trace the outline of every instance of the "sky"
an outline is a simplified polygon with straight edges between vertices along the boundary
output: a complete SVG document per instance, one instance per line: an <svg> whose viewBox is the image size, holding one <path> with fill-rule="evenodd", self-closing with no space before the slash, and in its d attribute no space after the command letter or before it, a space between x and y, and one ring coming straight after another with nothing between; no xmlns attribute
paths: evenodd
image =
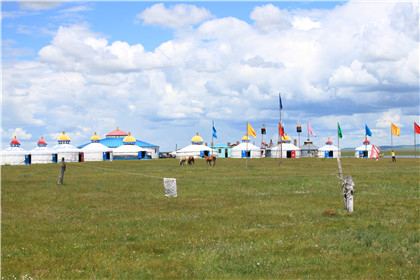
<svg viewBox="0 0 420 280"><path fill-rule="evenodd" d="M339 140L341 148L354 148L363 144L366 124L372 132L371 143L378 145L391 145L391 122L401 129L400 137L393 136L393 145L413 145L414 122L419 123L419 1L347 1L343 2L319 1L251 1L211 2L139 1L27 2L1 1L2 77L2 149L7 147L16 134L23 149L31 150L42 135L51 148L64 130L75 146L87 143L95 132L102 138L117 127L132 134L136 139L160 146L160 151L171 151L188 145L197 131L207 144L212 142L212 122L218 132L214 144L240 141L246 132L247 121L256 131L258 136L250 141L260 146L261 140L260 128L264 124L267 130L263 140L277 142L280 115L286 133L293 139L300 139L302 145L308 135L307 122L317 136L310 139L320 147L330 138L337 145L337 125L338 121L344 137ZM279 111L279 92L282 100L283 110ZM302 133L295 132L298 122L302 127Z"/></svg>

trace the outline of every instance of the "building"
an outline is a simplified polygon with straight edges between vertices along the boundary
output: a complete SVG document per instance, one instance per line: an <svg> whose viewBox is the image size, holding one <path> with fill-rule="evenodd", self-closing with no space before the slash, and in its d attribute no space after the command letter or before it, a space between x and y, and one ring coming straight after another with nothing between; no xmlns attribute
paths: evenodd
<svg viewBox="0 0 420 280"><path fill-rule="evenodd" d="M213 150L214 148L217 152L217 156L220 158L229 158L231 157L231 153L232 147L229 142L226 144L221 144L213 145Z"/></svg>
<svg viewBox="0 0 420 280"><path fill-rule="evenodd" d="M112 150L113 154L113 159L116 160L123 160L144 159L150 159L152 158L150 152L149 153L143 148L135 144L137 143L136 139L133 136L132 137L130 131L127 136L125 136L122 140L123 145L120 146Z"/></svg>
<svg viewBox="0 0 420 280"><path fill-rule="evenodd" d="M218 155L217 151L203 144L204 142L201 136L199 136L198 131L197 133L191 140L191 144L179 150L175 151L176 158L186 157L193 156L194 158L198 158L203 156L203 155L207 156L211 156L212 155L217 157Z"/></svg>
<svg viewBox="0 0 420 280"><path fill-rule="evenodd" d="M58 140L58 144L53 147L53 153L57 155L56 163L57 162L61 162L62 158L64 158L66 162L83 162L84 160L84 155L83 151L70 144L70 140L69 136L65 134L65 131L63 131L63 134L59 136Z"/></svg>
<svg viewBox="0 0 420 280"><path fill-rule="evenodd" d="M273 158L281 158L279 157L286 158L300 158L301 156L301 149L295 145L291 144L291 138L285 132L285 134L282 138L282 143L268 150L268 155L266 156Z"/></svg>
<svg viewBox="0 0 420 280"><path fill-rule="evenodd" d="M356 148L355 151L355 157L358 158L370 158L371 154L372 146L369 139L368 140L366 136L366 138L363 142L363 145Z"/></svg>
<svg viewBox="0 0 420 280"><path fill-rule="evenodd" d="M248 135L246 133L245 135L242 139L242 143L236 146L231 149L231 157L234 158L260 158L261 156L261 148L256 146L251 143L250 144L250 139Z"/></svg>
<svg viewBox="0 0 420 280"><path fill-rule="evenodd" d="M109 148L114 149L124 145L123 140L125 137L129 135L127 132L121 130L120 131L118 126L117 129L106 134L106 138L100 140L99 143L100 143ZM144 149L145 151L150 153L152 159L153 158L159 158L159 146L154 145L149 143L137 140L136 141L135 145ZM85 143L85 144L78 146L78 148L82 148L90 144L91 143Z"/></svg>
<svg viewBox="0 0 420 280"><path fill-rule="evenodd" d="M18 140L15 135L14 139L12 139L10 143L10 147L1 152L1 165L21 165L30 164L28 152L21 148L20 145L21 145L19 140Z"/></svg>
<svg viewBox="0 0 420 280"><path fill-rule="evenodd" d="M84 161L112 161L113 159L113 154L112 149L100 143L100 137L95 133L91 138L91 143L81 148L84 154Z"/></svg>
<svg viewBox="0 0 420 280"><path fill-rule="evenodd" d="M29 151L30 156L29 160L31 164L40 164L53 163L57 163L57 155L55 151L54 150L47 147L47 142L43 139L42 135L41 138L37 143L37 147L36 147Z"/></svg>
<svg viewBox="0 0 420 280"><path fill-rule="evenodd" d="M315 145L314 145L312 141L311 142L309 138L305 141L303 146L301 146L301 157L316 157L318 154L318 147Z"/></svg>
<svg viewBox="0 0 420 280"><path fill-rule="evenodd" d="M332 140L331 141L329 137L324 146L318 149L318 157L321 158L334 158L341 157L341 153L338 147L334 146Z"/></svg>

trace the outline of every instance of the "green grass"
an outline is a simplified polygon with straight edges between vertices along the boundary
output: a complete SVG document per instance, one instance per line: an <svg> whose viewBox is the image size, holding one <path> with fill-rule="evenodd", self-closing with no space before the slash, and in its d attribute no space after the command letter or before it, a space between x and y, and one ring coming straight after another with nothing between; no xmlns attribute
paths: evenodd
<svg viewBox="0 0 420 280"><path fill-rule="evenodd" d="M3 279L297 279L419 279L419 159L401 159L393 164L389 158L379 160L342 158L344 175L352 174L355 182L354 213L344 212L335 159L284 159L282 165L275 159L248 159L248 169L244 159L218 159L215 168L207 167L203 160L197 160L195 165L180 167L176 159L82 163L68 163L63 185L57 185L59 165L3 166L1 170L2 188L1 272ZM162 177L177 178L178 198L165 198ZM335 216L324 215L325 209L337 212ZM159 177L147 177L140 174ZM118 171L105 170L100 167Z"/></svg>

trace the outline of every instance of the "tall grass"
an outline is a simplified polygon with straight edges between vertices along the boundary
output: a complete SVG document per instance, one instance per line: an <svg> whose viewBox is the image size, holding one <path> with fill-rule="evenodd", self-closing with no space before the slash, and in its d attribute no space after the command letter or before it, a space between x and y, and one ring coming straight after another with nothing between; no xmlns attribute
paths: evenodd
<svg viewBox="0 0 420 280"><path fill-rule="evenodd" d="M286 159L280 164L278 159L250 159L246 168L244 159L218 159L215 168L207 167L203 160L197 160L195 165L180 167L176 159L83 163L68 163L63 185L57 185L59 165L2 166L2 245L1 259L2 279L38 278L45 279L298 279L388 279L392 278L419 279L419 159L399 159L394 165L390 159L374 160L346 158L341 159L344 173L353 175L355 184L354 214L345 213L337 171L336 159L307 159ZM162 177L177 178L178 198L165 198ZM324 215L325 210L336 211L336 215Z"/></svg>

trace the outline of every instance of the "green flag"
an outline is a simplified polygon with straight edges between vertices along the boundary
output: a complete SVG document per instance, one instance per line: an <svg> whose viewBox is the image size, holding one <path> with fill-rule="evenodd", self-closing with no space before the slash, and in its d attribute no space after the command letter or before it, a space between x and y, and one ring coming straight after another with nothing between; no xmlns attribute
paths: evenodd
<svg viewBox="0 0 420 280"><path fill-rule="evenodd" d="M341 128L338 122L338 137L341 138L343 137L342 134Z"/></svg>

